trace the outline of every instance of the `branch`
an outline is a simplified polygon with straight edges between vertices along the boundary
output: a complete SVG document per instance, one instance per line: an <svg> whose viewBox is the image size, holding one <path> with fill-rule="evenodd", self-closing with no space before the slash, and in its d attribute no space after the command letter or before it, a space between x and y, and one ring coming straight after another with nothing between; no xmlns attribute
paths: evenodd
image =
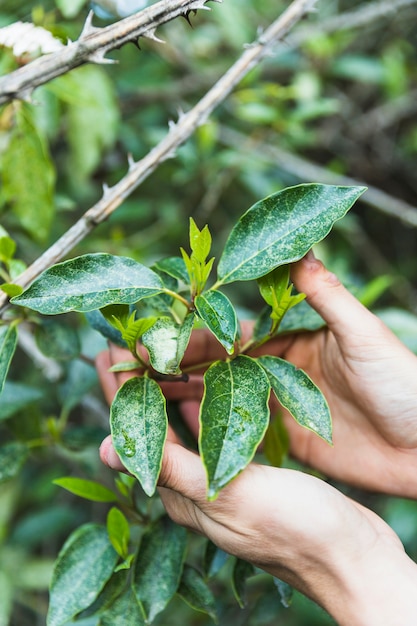
<svg viewBox="0 0 417 626"><path fill-rule="evenodd" d="M248 141L246 136L229 128L222 127L220 139L223 143L245 154L249 154L257 160L261 160L278 164L283 170L292 174L301 180L320 182L328 184L362 186L368 186L367 192L361 197L360 201L390 216L398 219L408 226L417 227L417 209L400 199L396 198L381 190L366 183L347 176L340 175L280 148L263 143L252 141L249 150L247 147ZM246 142L246 149L242 150Z"/></svg>
<svg viewBox="0 0 417 626"><path fill-rule="evenodd" d="M0 105L5 103L15 98L30 100L33 90L37 87L88 62L99 63L110 63L114 61L105 58L108 52L121 47L128 42L137 42L140 37L156 39L155 32L158 27L180 16L187 16L190 11L201 9L211 10L206 5L207 1L222 2L222 0L161 0L161 1L129 17L103 28L97 28L92 25L93 12L89 14L81 34L78 40L70 43L62 49L56 52L42 56L37 59L0 79Z"/></svg>
<svg viewBox="0 0 417 626"><path fill-rule="evenodd" d="M199 102L186 114L181 114L177 123L170 122L170 130L163 140L142 159L137 162L130 160L128 173L112 188L106 187L102 198L56 242L46 251L13 282L25 288L44 270L64 258L69 251L98 225L109 217L132 192L136 188L164 161L174 156L175 150L189 138L198 127L205 123L211 113L228 95L239 82L269 53L276 42L286 35L293 25L302 18L304 14L312 9L317 0L294 0L285 12L262 33L258 40L246 48L241 56ZM6 304L7 295L0 295L0 307Z"/></svg>
<svg viewBox="0 0 417 626"><path fill-rule="evenodd" d="M310 39L314 35L321 35L365 26L380 19L386 19L396 15L399 10L416 4L417 0L381 0L361 6L357 9L323 20L318 26L310 25L303 27L286 39L286 44L292 48L298 47Z"/></svg>

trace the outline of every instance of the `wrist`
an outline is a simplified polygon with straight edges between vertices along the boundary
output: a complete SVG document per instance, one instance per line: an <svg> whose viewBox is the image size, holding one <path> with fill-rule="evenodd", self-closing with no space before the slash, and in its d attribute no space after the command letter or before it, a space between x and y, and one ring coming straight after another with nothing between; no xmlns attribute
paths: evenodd
<svg viewBox="0 0 417 626"><path fill-rule="evenodd" d="M417 582L417 565L408 557L399 541L377 541L375 545L370 547L360 555L346 555L341 563L336 558L326 577L312 589L315 601L330 613L340 626L408 626L417 624L417 602L416 598Z"/></svg>

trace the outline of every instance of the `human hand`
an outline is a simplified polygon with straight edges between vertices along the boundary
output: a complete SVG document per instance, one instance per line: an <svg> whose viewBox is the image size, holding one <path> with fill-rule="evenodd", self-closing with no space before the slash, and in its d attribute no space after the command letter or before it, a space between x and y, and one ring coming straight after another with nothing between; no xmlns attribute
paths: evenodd
<svg viewBox="0 0 417 626"><path fill-rule="evenodd" d="M357 301L322 264L310 254L292 267L292 279L299 290L307 294L307 300L322 316L329 327L316 333L301 333L274 338L253 354L267 353L285 358L307 372L327 398L332 413L334 446L331 447L314 433L299 426L284 409L284 419L290 434L291 454L329 476L360 487L408 497L417 497L417 358L388 330L384 324ZM184 367L192 370L188 383L164 383L164 393L169 399L178 401L184 418L194 435L198 436L198 412L203 390L202 371L192 369L199 364L226 357L225 353L208 330L194 331L183 362ZM112 345L110 352L100 355L97 367L109 403L119 385L132 374L113 375L106 372L111 363L126 359L126 352ZM252 323L244 323L242 327L243 343L251 336Z"/></svg>
<svg viewBox="0 0 417 626"><path fill-rule="evenodd" d="M352 501L321 480L300 472L251 464L221 492L217 500L207 501L205 472L199 457L177 443L167 440L159 482L160 496L169 515L176 522L208 537L218 546L227 552L251 562L292 585L324 607L343 626L381 626L411 625L417 623L417 607L414 597L417 580L417 567L406 555L397 536L377 515ZM123 472L123 467L108 438L101 445L101 458L110 467Z"/></svg>

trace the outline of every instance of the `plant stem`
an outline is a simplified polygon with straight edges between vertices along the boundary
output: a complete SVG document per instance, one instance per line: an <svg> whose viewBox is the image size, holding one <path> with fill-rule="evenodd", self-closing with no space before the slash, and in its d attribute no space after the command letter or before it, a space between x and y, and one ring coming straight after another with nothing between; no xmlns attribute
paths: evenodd
<svg viewBox="0 0 417 626"><path fill-rule="evenodd" d="M172 297L180 302L186 307L188 311L192 311L193 309L193 305L185 298L176 292L165 288L162 292Z"/></svg>

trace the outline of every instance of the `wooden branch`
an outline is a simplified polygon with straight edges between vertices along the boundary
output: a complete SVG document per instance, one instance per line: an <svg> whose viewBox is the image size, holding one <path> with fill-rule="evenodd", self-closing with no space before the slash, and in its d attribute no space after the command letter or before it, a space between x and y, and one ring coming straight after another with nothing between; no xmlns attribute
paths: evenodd
<svg viewBox="0 0 417 626"><path fill-rule="evenodd" d="M247 137L238 132L222 126L220 139L224 144L237 150L249 154L257 160L267 161L274 164L303 181L320 182L327 184L362 186L368 186L367 191L361 196L360 201L385 214L400 220L406 225L412 227L417 227L417 209L406 202L364 182L347 176L337 174L322 166L313 163L279 147L251 140L250 146Z"/></svg>
<svg viewBox="0 0 417 626"><path fill-rule="evenodd" d="M79 39L74 42L70 42L63 49L50 54L44 55L0 79L0 105L16 98L30 100L33 90L37 87L88 62L97 63L113 63L111 59L106 59L106 54L110 51L121 47L128 42L137 42L140 37L156 39L155 32L158 27L182 15L187 16L190 11L195 11L202 9L211 10L206 5L207 1L222 2L222 0L161 0L161 1L129 17L103 28L97 28L92 25L93 12L89 14Z"/></svg>
<svg viewBox="0 0 417 626"><path fill-rule="evenodd" d="M187 140L200 125L204 124L211 113L228 95L233 89L271 50L276 43L309 11L314 7L316 0L294 0L284 13L263 32L257 41L247 47L241 56L199 102L187 113L181 113L177 123L171 122L169 131L165 138L142 159L137 162L130 160L128 173L113 188L105 188L103 197L54 244L45 252L13 282L25 288L44 270L64 258L73 247L84 238L99 224L108 218L132 192L136 188L165 160L174 156L176 149ZM7 303L7 295L0 295L0 307Z"/></svg>
<svg viewBox="0 0 417 626"><path fill-rule="evenodd" d="M323 20L318 25L310 24L299 29L296 33L292 33L286 40L286 45L292 47L298 47L316 35L329 34L335 32L363 27L376 21L382 19L389 19L396 15L400 9L404 9L417 3L417 0L381 0L366 4L357 8Z"/></svg>

